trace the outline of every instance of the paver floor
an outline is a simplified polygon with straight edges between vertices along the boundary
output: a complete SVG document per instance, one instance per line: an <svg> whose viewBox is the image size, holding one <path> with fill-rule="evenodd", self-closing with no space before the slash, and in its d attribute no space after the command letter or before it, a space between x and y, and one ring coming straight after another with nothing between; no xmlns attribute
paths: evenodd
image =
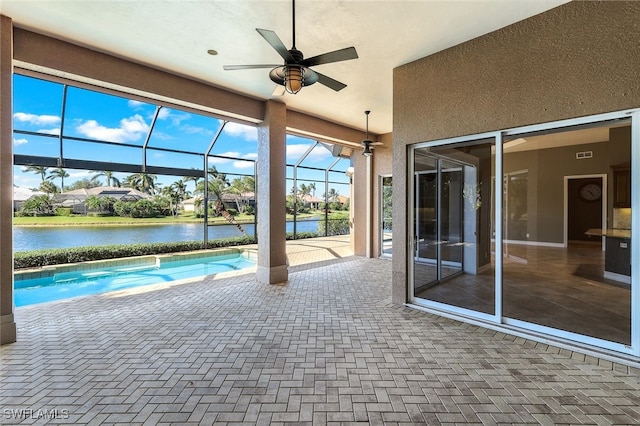
<svg viewBox="0 0 640 426"><path fill-rule="evenodd" d="M210 277L189 282L26 307L17 309L18 343L1 347L0 424L288 424L637 424L640 420L640 375L597 359L391 304L391 261L342 255L313 264L298 263L290 268L289 283L282 285L257 284L253 274Z"/></svg>

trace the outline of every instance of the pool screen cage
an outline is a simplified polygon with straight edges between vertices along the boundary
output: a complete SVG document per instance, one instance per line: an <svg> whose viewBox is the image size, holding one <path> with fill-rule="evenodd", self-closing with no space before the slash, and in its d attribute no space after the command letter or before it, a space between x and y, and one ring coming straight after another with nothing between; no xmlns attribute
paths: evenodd
<svg viewBox="0 0 640 426"><path fill-rule="evenodd" d="M51 84L60 87L58 128L43 130L29 129L21 119L26 114L14 113L14 141L30 138L38 142L27 149L21 149L14 153L14 166L38 167L43 168L81 170L93 172L128 173L155 176L177 176L197 182L201 178L206 182L217 173L239 178L250 177L257 182L257 155L240 157L233 152L213 152L229 122L203 111L168 104L164 105L145 99L144 105L155 108L147 118L151 120L140 142L102 138L75 134L68 123L79 119L67 117L69 110L82 110L82 105L69 105L69 90L83 90L90 94L117 98L130 104L143 102L125 97L120 93L113 95L108 90L97 92L66 83L60 83L30 76L15 74L14 78L31 79L41 85ZM299 197L298 186L301 170L316 172L315 177L304 179L312 185L324 183L325 189L322 205L324 225L323 235L330 235L335 227L329 226L330 221L329 214L331 204L336 202L336 196L329 191L329 185L351 185L346 173L351 161L347 157L335 156L327 167L315 167L302 164L312 151L322 146L332 153L332 145L317 141L313 141L307 150L292 164L287 163L286 167L293 170L293 177L286 180L293 182L292 232L288 238L298 238L299 205L310 202ZM182 134L182 139L169 146L153 143L165 138L157 128L158 121L172 113L198 116L210 120L212 125L217 123L217 128L204 129L213 135L206 146L201 143L199 149L190 148L196 145L191 143L189 129ZM210 203L217 201L217 197L211 193L210 184L204 183L202 189L203 225L204 231L203 246L207 246L209 239L209 215ZM105 161L101 159L89 159L86 152L99 152L105 149L113 150L118 160L138 157L140 161ZM189 158L189 167L177 167L165 164L154 164L153 158L166 156ZM216 169L216 165L221 163L234 164L239 162L243 164L242 170L251 169L249 173L231 169L221 172ZM257 208L256 199L257 183L252 192L242 195L253 200L255 211L253 217L253 229L257 229ZM74 144L81 147L85 155L67 155L66 149ZM14 91L14 99L29 94L20 92L22 85L18 85ZM251 123L241 123L248 128L255 125ZM323 178L317 178L317 172L324 173ZM341 178L329 179L337 173Z"/></svg>

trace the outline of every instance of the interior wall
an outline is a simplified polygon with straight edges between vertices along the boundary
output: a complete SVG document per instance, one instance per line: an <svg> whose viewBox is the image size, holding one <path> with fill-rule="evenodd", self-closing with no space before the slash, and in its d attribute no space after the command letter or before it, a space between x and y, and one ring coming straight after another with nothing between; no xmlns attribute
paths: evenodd
<svg viewBox="0 0 640 426"><path fill-rule="evenodd" d="M620 164L619 158L630 158L630 144L616 139L604 142L528 151L505 153L503 161L503 172L507 173L528 170L528 186L527 190L528 220L527 232L529 236L529 241L562 244L564 240L564 177L592 174L608 174L608 181L613 181L611 165ZM593 158L585 159L575 159L578 151L593 151ZM611 210L612 202L609 201L609 219L611 219ZM626 127L627 131L630 137L630 128Z"/></svg>
<svg viewBox="0 0 640 426"><path fill-rule="evenodd" d="M571 2L486 35L394 69L394 128L393 163L394 185L394 217L393 296L396 303L406 302L407 269L407 145L427 141L505 129L631 108L640 106L640 81L636 72L640 67L640 55L636 54L640 32L640 2L618 1L614 2Z"/></svg>

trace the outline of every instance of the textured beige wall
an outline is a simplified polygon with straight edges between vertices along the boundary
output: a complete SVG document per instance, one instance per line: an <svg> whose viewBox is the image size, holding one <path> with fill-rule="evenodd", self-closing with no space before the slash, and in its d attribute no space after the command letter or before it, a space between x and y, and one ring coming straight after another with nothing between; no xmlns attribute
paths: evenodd
<svg viewBox="0 0 640 426"><path fill-rule="evenodd" d="M640 105L640 54L638 50L640 35L640 2L580 2L572 2L476 39L395 69L394 74L394 140L405 144L508 128L636 107Z"/></svg>
<svg viewBox="0 0 640 426"><path fill-rule="evenodd" d="M400 67L394 70L394 146L393 150L394 208L393 301L399 304L406 301L407 264L406 231L407 200L406 187L407 154L406 145L420 142L509 128L631 108L640 107L640 54L638 50L640 37L640 2L572 2L444 51Z"/></svg>
<svg viewBox="0 0 640 426"><path fill-rule="evenodd" d="M380 244L381 232L381 201L380 197L381 193L381 176L387 176L392 174L392 133L380 135L378 140L384 144L382 147L378 147L374 149L373 178L373 207L372 234L373 238L372 247L372 253L373 257L379 257L382 253L382 249Z"/></svg>

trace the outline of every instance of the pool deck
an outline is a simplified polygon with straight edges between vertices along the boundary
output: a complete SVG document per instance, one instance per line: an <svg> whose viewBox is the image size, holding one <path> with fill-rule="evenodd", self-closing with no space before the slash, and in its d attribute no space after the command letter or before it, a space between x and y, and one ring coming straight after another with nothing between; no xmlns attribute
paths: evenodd
<svg viewBox="0 0 640 426"><path fill-rule="evenodd" d="M158 286L152 289L99 295L17 309L18 343L0 347L0 424L46 424L45 415L58 417L48 423L85 424L248 424L527 424L636 424L640 414L640 372L605 361L411 309L391 303L391 261L384 259L369 259L350 255L348 240L331 238L287 242L290 266L289 281L286 285L257 284L253 273L238 273Z"/></svg>

